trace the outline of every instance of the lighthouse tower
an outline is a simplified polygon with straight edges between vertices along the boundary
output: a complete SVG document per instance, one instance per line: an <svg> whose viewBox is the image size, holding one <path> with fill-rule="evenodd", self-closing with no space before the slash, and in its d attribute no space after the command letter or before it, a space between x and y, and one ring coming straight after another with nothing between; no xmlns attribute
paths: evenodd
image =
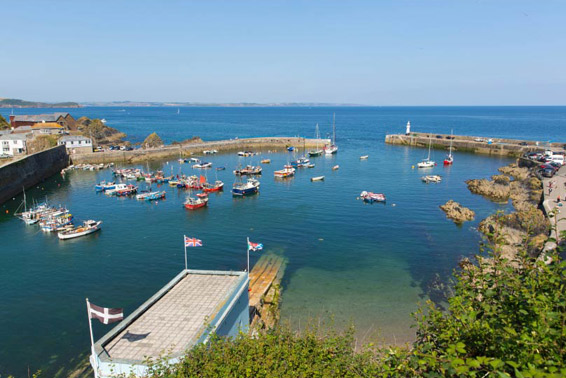
<svg viewBox="0 0 566 378"><path fill-rule="evenodd" d="M410 126L410 121L408 121L406 127L406 135L409 135L410 134L410 130L411 124Z"/></svg>

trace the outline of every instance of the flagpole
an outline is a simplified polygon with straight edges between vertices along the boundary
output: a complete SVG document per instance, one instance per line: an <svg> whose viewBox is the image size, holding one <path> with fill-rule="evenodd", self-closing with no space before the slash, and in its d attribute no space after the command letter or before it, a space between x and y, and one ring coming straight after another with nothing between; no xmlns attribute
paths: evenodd
<svg viewBox="0 0 566 378"><path fill-rule="evenodd" d="M93 334L91 318L90 313L90 304L88 298L86 298L87 310L89 327L91 344L91 353L93 358L94 368L94 374L95 378L98 378L98 365L97 356L95 352Z"/></svg>
<svg viewBox="0 0 566 378"><path fill-rule="evenodd" d="M249 276L250 271L249 254L249 249L250 251L249 244L249 238L248 236L247 241L247 270Z"/></svg>
<svg viewBox="0 0 566 378"><path fill-rule="evenodd" d="M186 235L184 235L183 243L184 245L185 261L185 270L188 270L187 257L187 251L186 247L187 249L185 238L186 240Z"/></svg>

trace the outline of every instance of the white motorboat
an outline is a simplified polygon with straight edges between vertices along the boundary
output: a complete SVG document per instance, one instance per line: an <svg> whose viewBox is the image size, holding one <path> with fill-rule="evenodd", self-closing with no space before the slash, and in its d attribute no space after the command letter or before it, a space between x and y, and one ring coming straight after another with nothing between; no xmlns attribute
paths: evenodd
<svg viewBox="0 0 566 378"><path fill-rule="evenodd" d="M426 183L438 183L442 181L442 177L438 175L429 175L421 177L421 180Z"/></svg>
<svg viewBox="0 0 566 378"><path fill-rule="evenodd" d="M324 181L325 176L316 176L318 177L313 177L311 178L311 182L318 181Z"/></svg>
<svg viewBox="0 0 566 378"><path fill-rule="evenodd" d="M60 232L57 234L59 239L63 240L75 238L87 235L93 233L97 231L101 228L102 221L87 220L82 224L84 225L67 231Z"/></svg>

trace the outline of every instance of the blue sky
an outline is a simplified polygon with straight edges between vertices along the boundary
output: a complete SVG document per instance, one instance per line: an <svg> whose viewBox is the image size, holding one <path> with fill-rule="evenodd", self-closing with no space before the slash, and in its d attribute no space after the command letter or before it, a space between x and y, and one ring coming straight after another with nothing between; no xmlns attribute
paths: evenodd
<svg viewBox="0 0 566 378"><path fill-rule="evenodd" d="M43 101L180 101L203 102L323 102L379 105L564 105L566 101L566 3L558 0L532 1L510 0L380 1L211 1L14 1L2 3L0 70L0 96Z"/></svg>

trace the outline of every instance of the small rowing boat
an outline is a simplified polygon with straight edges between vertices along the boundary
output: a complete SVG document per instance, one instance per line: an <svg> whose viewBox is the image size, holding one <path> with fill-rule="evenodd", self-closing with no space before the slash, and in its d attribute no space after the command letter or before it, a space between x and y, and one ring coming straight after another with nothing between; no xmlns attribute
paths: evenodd
<svg viewBox="0 0 566 378"><path fill-rule="evenodd" d="M332 167L332 170L338 170L339 169L339 165L336 165Z"/></svg>
<svg viewBox="0 0 566 378"><path fill-rule="evenodd" d="M262 164L270 164L271 162L271 160L269 159L264 159L260 161Z"/></svg>
<svg viewBox="0 0 566 378"><path fill-rule="evenodd" d="M325 176L316 176L318 177L313 177L311 178L311 182L318 181L324 181Z"/></svg>
<svg viewBox="0 0 566 378"><path fill-rule="evenodd" d="M212 163L210 162L201 162L203 163L198 163L193 165L192 168L197 169L207 169L212 167Z"/></svg>
<svg viewBox="0 0 566 378"><path fill-rule="evenodd" d="M360 155L360 160L367 160L369 156L370 155L362 155L361 157Z"/></svg>

